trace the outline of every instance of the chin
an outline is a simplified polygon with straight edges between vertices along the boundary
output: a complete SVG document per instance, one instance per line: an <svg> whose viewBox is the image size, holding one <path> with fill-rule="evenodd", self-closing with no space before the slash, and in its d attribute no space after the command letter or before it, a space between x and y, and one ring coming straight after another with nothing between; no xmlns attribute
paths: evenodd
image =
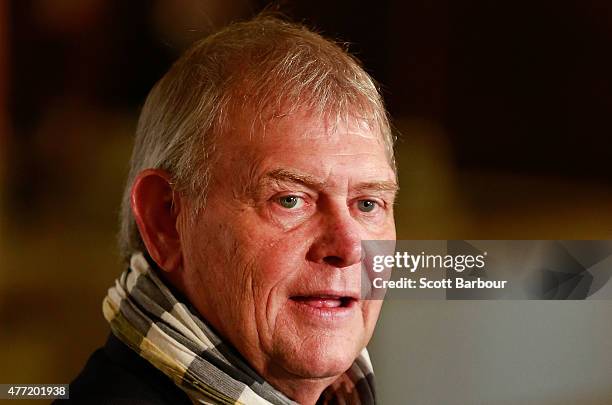
<svg viewBox="0 0 612 405"><path fill-rule="evenodd" d="M348 370L362 349L358 343L345 338L326 336L315 338L303 342L292 350L284 351L281 359L283 368L290 373L305 378L323 378L339 376Z"/></svg>

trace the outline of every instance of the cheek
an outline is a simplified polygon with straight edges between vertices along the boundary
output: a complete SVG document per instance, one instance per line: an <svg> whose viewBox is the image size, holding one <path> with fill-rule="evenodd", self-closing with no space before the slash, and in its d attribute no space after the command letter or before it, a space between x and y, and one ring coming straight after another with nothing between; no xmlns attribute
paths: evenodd
<svg viewBox="0 0 612 405"><path fill-rule="evenodd" d="M232 232L229 224L214 220L223 216L219 215L209 215L206 221L202 221L186 230L181 236L183 248L185 289L189 298L203 316L218 329L223 332L226 326L230 329L240 322L242 306L253 308L250 291L246 291L248 284L247 277L249 273L242 249L236 234Z"/></svg>
<svg viewBox="0 0 612 405"><path fill-rule="evenodd" d="M373 332L378 319L379 314L382 306L383 300L364 300L362 303L362 312L364 321L364 325L367 337L366 342L370 339L371 335Z"/></svg>
<svg viewBox="0 0 612 405"><path fill-rule="evenodd" d="M257 257L253 262L254 266L252 276L254 301L257 322L271 334L275 327L277 317L280 311L287 301L289 293L289 287L294 284L300 273L304 269L306 251L308 244L292 238L289 234L259 245Z"/></svg>
<svg viewBox="0 0 612 405"><path fill-rule="evenodd" d="M291 332L295 325L286 325L287 321L284 317L292 287L294 290L296 285L304 280L304 272L309 270L306 259L308 249L312 241L312 232L307 229L296 229L290 232L284 232L272 227L260 226L257 233L252 236L259 241L257 248L257 255L253 258L252 285L254 316L244 322L256 322L253 326L256 330L258 340L264 352L269 354L274 352L278 342L278 332L282 331L283 336L295 334Z"/></svg>
<svg viewBox="0 0 612 405"><path fill-rule="evenodd" d="M367 228L365 237L362 239L367 240L396 240L396 234L395 221L392 213L388 215L380 225L376 227Z"/></svg>

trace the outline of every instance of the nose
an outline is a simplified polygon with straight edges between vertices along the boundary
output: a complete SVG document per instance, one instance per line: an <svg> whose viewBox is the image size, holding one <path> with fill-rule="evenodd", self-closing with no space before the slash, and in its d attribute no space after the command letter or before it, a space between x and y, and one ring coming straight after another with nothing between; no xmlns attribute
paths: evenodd
<svg viewBox="0 0 612 405"><path fill-rule="evenodd" d="M344 207L325 213L323 218L320 224L319 235L315 240L309 250L307 259L313 262L329 265L338 268L345 268L362 261L362 247L360 233L360 227L356 220L349 214L348 207Z"/></svg>

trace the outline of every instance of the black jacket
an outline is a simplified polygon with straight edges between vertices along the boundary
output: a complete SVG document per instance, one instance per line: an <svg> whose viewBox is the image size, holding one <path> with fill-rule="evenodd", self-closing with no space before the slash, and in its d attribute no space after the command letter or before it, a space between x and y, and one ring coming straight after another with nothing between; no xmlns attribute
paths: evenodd
<svg viewBox="0 0 612 405"><path fill-rule="evenodd" d="M151 364L128 347L111 333L104 347L97 350L91 355L85 367L69 387L69 400L59 400L52 403L60 405L64 403L81 404L97 404L101 405L132 404L136 405L155 404L190 405L191 402L185 393L179 388L165 375Z"/></svg>

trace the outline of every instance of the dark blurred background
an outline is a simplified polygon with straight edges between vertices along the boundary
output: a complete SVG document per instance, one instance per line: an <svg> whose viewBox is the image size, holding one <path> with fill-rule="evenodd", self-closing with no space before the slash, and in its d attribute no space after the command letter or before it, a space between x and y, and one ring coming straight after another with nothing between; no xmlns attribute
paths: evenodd
<svg viewBox="0 0 612 405"><path fill-rule="evenodd" d="M0 0L0 383L69 383L93 349L102 344L108 329L101 313L101 299L122 268L115 247L118 211L136 120L148 91L189 44L236 20L247 18L265 8L277 10L345 43L380 84L400 139L398 143L401 189L397 215L398 239L612 239L612 3L604 0L578 0L493 2L489 0L287 1L271 3L261 0ZM401 306L383 316L371 349L385 359L385 345L402 351L408 360L421 356L423 365L374 363L387 379L381 390L385 403L403 403L394 372L414 372L413 382L423 379L415 390L405 381L416 403L438 391L438 403L508 403L558 403L559 397L610 404L612 388L587 385L612 372L612 366L593 365L612 336L612 330L588 327L612 315L612 306L548 308L561 318L540 334L527 355L518 349L478 369L471 358L453 358L450 340L436 348L426 346L431 337L425 334L409 350L398 339L427 324L429 333L458 337L479 331L451 319L463 320L479 308L447 303ZM518 374L535 353L541 353L541 367L529 368L520 391L503 391L509 375L490 381L491 395L478 398L475 379L491 377L491 370L513 361ZM524 344L538 319L524 316L544 308L497 307L489 316L507 315L505 322ZM434 387L437 382L416 371L454 365L472 368L473 377L450 391ZM592 378L577 387L566 384L571 374L558 375L566 364L548 361L568 351L576 354L569 362ZM588 350L575 352L574 337L564 334L587 315ZM399 331L387 326L390 318L407 326ZM530 377L552 374L557 377L533 382ZM506 332L495 337L497 343L510 338Z"/></svg>

